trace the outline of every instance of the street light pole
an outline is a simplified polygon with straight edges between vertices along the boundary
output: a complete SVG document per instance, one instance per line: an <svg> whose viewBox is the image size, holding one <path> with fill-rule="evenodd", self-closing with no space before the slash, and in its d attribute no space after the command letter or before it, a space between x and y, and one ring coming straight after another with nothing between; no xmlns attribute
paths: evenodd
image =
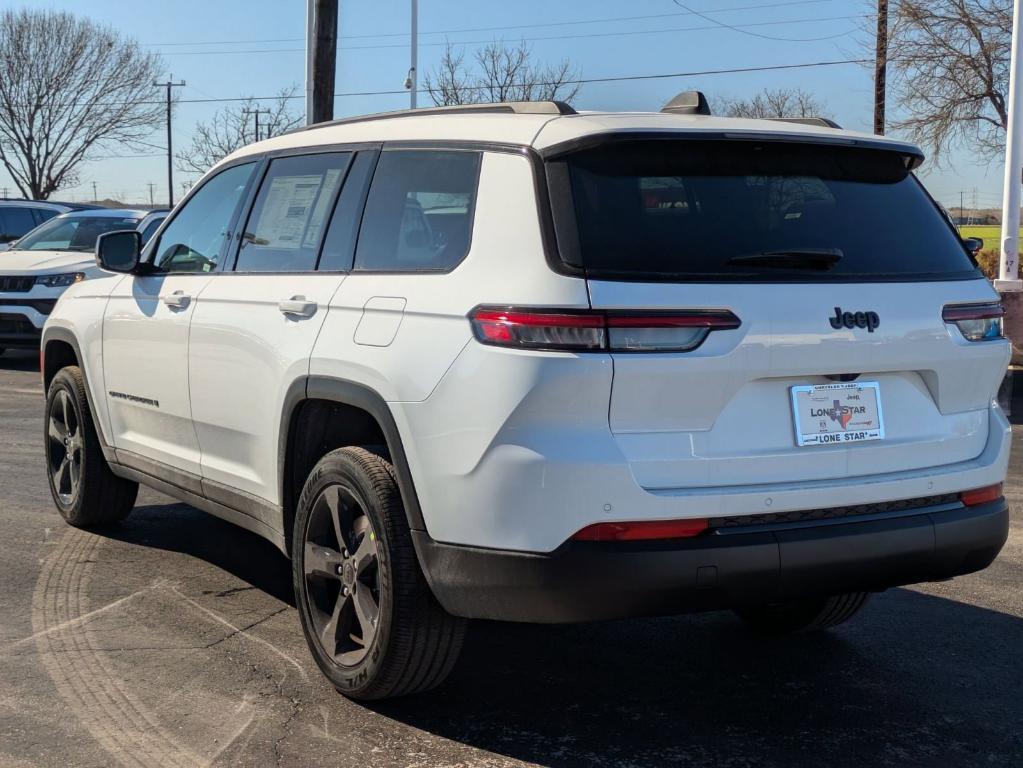
<svg viewBox="0 0 1023 768"><path fill-rule="evenodd" d="M1023 282L1019 278L1019 240L1021 199L1023 195L1023 115L1019 114L1023 106L1023 78L1019 69L1023 64L1021 45L1023 33L1023 8L1020 0L1015 0L1014 5L1008 109L1008 119L1006 149L999 279L995 281L995 287L1001 291L1023 291Z"/></svg>
<svg viewBox="0 0 1023 768"><path fill-rule="evenodd" d="M416 109L417 105L417 93L418 79L417 74L418 20L418 0L411 0L411 64L408 78L410 91L410 109Z"/></svg>
<svg viewBox="0 0 1023 768"><path fill-rule="evenodd" d="M183 87L186 85L185 81L175 82L169 80L163 84L154 80L153 87L166 87L167 134L167 168L168 190L168 207L173 209L174 201L173 185L172 142L172 88L177 87Z"/></svg>

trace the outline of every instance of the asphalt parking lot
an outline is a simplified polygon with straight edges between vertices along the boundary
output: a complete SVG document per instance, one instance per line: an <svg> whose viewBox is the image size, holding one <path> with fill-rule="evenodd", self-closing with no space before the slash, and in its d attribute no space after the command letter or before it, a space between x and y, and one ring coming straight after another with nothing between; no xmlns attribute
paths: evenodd
<svg viewBox="0 0 1023 768"><path fill-rule="evenodd" d="M465 652L452 678L434 693L369 707L344 700L321 678L306 650L293 602L288 563L275 548L255 536L148 490L125 525L99 535L65 527L49 500L41 456L42 391L33 355L0 357L0 766L483 766L742 766L1023 765L1023 515L1023 431L1019 432L1006 494L1016 509L1009 543L987 571L946 583L894 590L877 597L854 623L830 633L766 642L750 635L728 614L568 627L538 627L481 623L472 627Z"/></svg>

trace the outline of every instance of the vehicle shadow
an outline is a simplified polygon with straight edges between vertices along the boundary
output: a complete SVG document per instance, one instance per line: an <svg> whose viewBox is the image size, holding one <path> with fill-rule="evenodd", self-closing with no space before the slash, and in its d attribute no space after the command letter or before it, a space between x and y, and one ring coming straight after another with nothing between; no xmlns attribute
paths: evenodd
<svg viewBox="0 0 1023 768"><path fill-rule="evenodd" d="M162 504L139 504L125 521L117 526L101 531L105 537L136 545L181 553L210 563L269 595L294 607L295 601L291 575L290 563L274 545L257 535L184 504L170 502Z"/></svg>
<svg viewBox="0 0 1023 768"><path fill-rule="evenodd" d="M479 749L484 764L487 753L546 766L755 765L1023 765L1023 619L938 595L990 587L993 601L1018 581L1017 564L1001 559L982 577L917 589L895 589L877 597L849 624L829 632L774 639L755 636L728 613L570 626L541 626L472 622L463 653L450 679L435 691L403 699L369 704L367 708L397 723ZM289 563L274 547L257 536L181 504L141 505L123 526L106 534L121 541L183 553L209 562L294 607Z"/></svg>
<svg viewBox="0 0 1023 768"><path fill-rule="evenodd" d="M828 632L770 640L752 634L728 613L569 627L475 624L453 678L436 692L372 706L378 712L399 722L491 752L545 766L750 765L923 765L1022 764L1023 740L1017 725L1023 721L1023 619L901 588L878 597L851 625Z"/></svg>

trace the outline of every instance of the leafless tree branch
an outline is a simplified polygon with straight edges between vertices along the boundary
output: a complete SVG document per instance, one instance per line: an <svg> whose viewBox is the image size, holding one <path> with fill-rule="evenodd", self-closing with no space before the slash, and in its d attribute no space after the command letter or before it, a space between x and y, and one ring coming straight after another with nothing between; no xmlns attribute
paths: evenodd
<svg viewBox="0 0 1023 768"><path fill-rule="evenodd" d="M813 117L823 116L825 106L811 94L800 89L766 89L748 99L725 98L714 111L729 117L750 118Z"/></svg>
<svg viewBox="0 0 1023 768"><path fill-rule="evenodd" d="M149 135L163 120L164 110L154 96L152 81L164 71L159 56L143 52L135 42L124 38L112 30L66 13L26 10L0 12L0 160L23 196L43 200L60 188L76 184L80 165L88 159L90 152L105 142L130 146Z"/></svg>
<svg viewBox="0 0 1023 768"><path fill-rule="evenodd" d="M939 157L952 146L968 146L984 157L992 157L1003 150L1007 120L1006 94L1008 87L1012 17L1012 0L899 0L893 9L890 43L892 63L899 100L907 116L893 124Z"/></svg>
<svg viewBox="0 0 1023 768"><path fill-rule="evenodd" d="M304 118L291 108L291 99L297 92L297 85L282 89L277 98L265 105L251 97L236 105L222 108L209 121L197 123L193 133L191 144L187 149L176 155L177 167L183 171L204 173L212 166L231 153L256 139L254 134L255 122L250 112L254 110L264 110L260 116L260 140L285 132L301 124Z"/></svg>
<svg viewBox="0 0 1023 768"><path fill-rule="evenodd" d="M579 93L578 74L567 59L555 65L544 66L532 64L532 50L523 40L514 48L496 41L476 50L472 67L466 64L464 50L457 50L449 43L438 67L424 78L424 86L437 106L514 101L533 101L556 100L570 102Z"/></svg>

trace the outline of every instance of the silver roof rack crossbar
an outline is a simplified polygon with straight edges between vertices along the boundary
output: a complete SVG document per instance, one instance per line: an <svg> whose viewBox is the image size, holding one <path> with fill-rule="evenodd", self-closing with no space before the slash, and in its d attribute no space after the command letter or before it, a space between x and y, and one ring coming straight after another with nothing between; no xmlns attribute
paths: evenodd
<svg viewBox="0 0 1023 768"><path fill-rule="evenodd" d="M708 116L712 114L708 101L703 93L699 91L685 91L679 93L664 105L660 111L663 113L682 114L692 114Z"/></svg>
<svg viewBox="0 0 1023 768"><path fill-rule="evenodd" d="M787 122L812 126L832 128L835 129L841 129L840 125L834 121L823 117L774 117L765 119L774 121Z"/></svg>
<svg viewBox="0 0 1023 768"><path fill-rule="evenodd" d="M393 111L338 119L301 127L295 131L316 129L331 126L388 119L437 115L493 113L548 115L573 115L578 113L569 104L559 101L534 101L532 102L504 102L446 106Z"/></svg>

